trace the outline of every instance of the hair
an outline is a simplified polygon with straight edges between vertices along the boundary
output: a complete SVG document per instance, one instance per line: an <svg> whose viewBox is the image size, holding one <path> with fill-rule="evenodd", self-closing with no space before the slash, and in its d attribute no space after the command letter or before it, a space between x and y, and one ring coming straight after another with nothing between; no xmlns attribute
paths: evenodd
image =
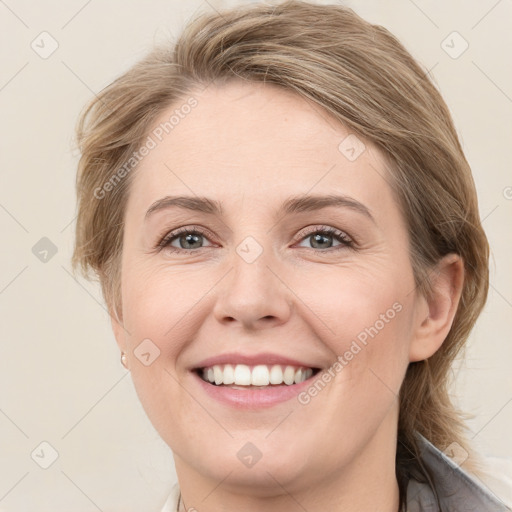
<svg viewBox="0 0 512 512"><path fill-rule="evenodd" d="M430 290L430 277L440 259L451 252L460 255L464 263L464 281L461 298L451 329L440 349L428 359L410 364L400 391L397 466L408 457L420 458L414 432L419 432L442 450L454 441L468 449L461 415L451 403L448 390L451 364L466 340L487 299L489 245L479 219L477 198L469 164L464 155L448 108L428 75L395 37L383 27L365 21L348 8L337 5L319 5L293 0L271 6L263 4L199 16L186 27L176 44L156 49L98 94L83 112L78 122L77 135L81 155L77 178L78 206L74 268L80 267L87 277L92 269L99 278L108 309L119 318L121 264L124 212L133 172L126 171L126 163L142 145L157 117L170 107L186 100L194 90L233 79L274 84L311 101L354 133L377 146L388 161L394 192L407 223L410 245L410 258L418 291L428 297Z"/></svg>

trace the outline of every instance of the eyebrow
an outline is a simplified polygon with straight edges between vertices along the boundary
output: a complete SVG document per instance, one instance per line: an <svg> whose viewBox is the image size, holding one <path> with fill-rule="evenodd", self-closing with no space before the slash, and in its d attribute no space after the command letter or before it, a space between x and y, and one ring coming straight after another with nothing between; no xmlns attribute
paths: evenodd
<svg viewBox="0 0 512 512"><path fill-rule="evenodd" d="M296 196L287 198L277 212L276 217L289 214L315 211L329 207L337 207L348 208L364 215L374 222L376 222L370 211L364 204L348 196L340 195L310 195L306 196ZM153 203L147 211L145 215L146 219L154 213L158 211L174 207L200 212L208 214L221 216L223 211L221 203L217 201L204 197L180 196L166 196Z"/></svg>

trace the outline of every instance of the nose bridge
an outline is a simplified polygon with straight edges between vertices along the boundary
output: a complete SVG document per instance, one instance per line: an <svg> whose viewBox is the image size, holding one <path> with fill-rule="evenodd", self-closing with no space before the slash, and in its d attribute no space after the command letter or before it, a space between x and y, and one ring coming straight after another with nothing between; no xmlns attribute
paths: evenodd
<svg viewBox="0 0 512 512"><path fill-rule="evenodd" d="M290 316L291 302L288 290L276 275L274 268L280 267L273 256L269 237L265 240L269 243L265 246L252 236L247 236L234 249L231 261L232 271L227 275L215 305L215 313L219 322L228 319L237 320L248 326L252 326L262 320L273 320L278 323L285 321Z"/></svg>

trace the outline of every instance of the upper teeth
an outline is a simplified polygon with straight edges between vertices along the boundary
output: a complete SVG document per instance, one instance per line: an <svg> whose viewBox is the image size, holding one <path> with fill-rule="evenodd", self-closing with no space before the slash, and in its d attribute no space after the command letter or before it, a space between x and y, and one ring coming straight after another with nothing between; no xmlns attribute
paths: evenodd
<svg viewBox="0 0 512 512"><path fill-rule="evenodd" d="M203 379L217 385L228 385L232 384L246 386L266 386L270 384L278 385L283 383L289 385L301 383L312 376L313 372L311 368L288 366L274 365L270 367L266 365L257 365L253 367L242 364L233 365L227 364L225 365L215 365L211 367L203 368L202 373Z"/></svg>

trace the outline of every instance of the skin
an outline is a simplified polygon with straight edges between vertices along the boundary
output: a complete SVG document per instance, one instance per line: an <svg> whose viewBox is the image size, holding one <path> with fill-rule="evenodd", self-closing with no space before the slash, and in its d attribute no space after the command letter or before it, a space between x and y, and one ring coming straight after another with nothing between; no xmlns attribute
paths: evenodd
<svg viewBox="0 0 512 512"><path fill-rule="evenodd" d="M395 476L396 431L398 418L397 395L409 362L427 358L440 347L450 328L460 296L463 276L461 258L451 254L441 260L434 274L434 292L429 301L415 289L406 224L391 187L383 156L368 140L365 151L352 162L337 147L351 132L309 102L276 86L234 81L192 92L199 104L143 159L134 176L126 209L122 263L122 309L120 321L112 320L118 346L127 353L129 366L139 398L152 423L173 452L185 508L201 511L397 511L398 488ZM272 352L307 361L327 370L360 334L395 304L402 308L306 406L293 399L266 409L241 411L208 398L188 369L205 358L227 352ZM343 194L364 205L373 218L346 206L275 217L277 210L289 196ZM173 207L155 212L145 220L146 212L156 201L167 195L206 196L223 204L220 216ZM182 248L181 253L155 248L165 235L184 226L201 228L208 234L192 247L176 237L171 248ZM331 236L319 247L305 228L328 226L347 234L354 243L349 247ZM264 251L253 263L246 262L235 250L247 236L253 237ZM146 338L159 348L160 355L147 367L132 352ZM236 455L250 441L264 455L253 467L247 468ZM179 105L172 105L155 125L167 119Z"/></svg>

